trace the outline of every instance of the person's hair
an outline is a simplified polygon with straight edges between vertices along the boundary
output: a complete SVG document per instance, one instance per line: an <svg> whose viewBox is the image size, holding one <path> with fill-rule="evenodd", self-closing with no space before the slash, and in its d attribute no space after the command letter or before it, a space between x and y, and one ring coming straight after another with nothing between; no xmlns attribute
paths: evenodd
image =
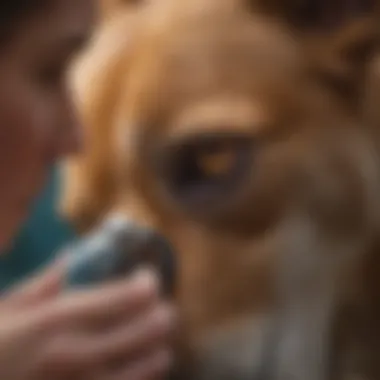
<svg viewBox="0 0 380 380"><path fill-rule="evenodd" d="M9 37L16 31L20 24L34 13L45 8L51 0L0 0L0 43L6 42Z"/></svg>

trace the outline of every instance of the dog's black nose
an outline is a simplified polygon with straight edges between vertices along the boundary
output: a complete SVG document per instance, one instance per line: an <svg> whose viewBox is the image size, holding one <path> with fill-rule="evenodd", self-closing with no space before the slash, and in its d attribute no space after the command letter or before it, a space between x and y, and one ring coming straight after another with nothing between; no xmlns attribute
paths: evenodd
<svg viewBox="0 0 380 380"><path fill-rule="evenodd" d="M67 277L67 284L69 288L89 285L122 277L130 273L138 266L147 264L155 268L162 277L162 287L164 294L169 296L173 293L175 273L174 253L170 244L162 235L151 229L139 226L127 220L121 219L110 219L89 235L73 243L69 248L71 256Z"/></svg>

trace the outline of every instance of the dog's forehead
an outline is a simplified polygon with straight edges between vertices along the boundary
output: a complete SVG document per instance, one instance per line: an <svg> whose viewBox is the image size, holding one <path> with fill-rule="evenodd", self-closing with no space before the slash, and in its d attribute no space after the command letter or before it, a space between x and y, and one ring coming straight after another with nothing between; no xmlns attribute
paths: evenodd
<svg viewBox="0 0 380 380"><path fill-rule="evenodd" d="M166 64L170 64L176 68L184 70L188 68L193 75L199 73L193 69L212 65L214 71L229 69L235 71L240 68L251 68L255 66L263 70L269 63L271 71L288 69L297 70L296 63L299 56L296 41L289 33L289 29L284 29L281 24L259 13L249 13L233 7L227 11L214 14L210 12L200 12L195 14L183 12L182 17L178 15L176 20L169 20L162 26L161 37L156 45L149 44L150 40L146 43L158 58L161 57ZM256 77L254 72L250 72L252 78Z"/></svg>
<svg viewBox="0 0 380 380"><path fill-rule="evenodd" d="M183 14L177 19L167 20L161 27L159 33L148 33L141 40L136 62L131 71L130 103L140 117L146 117L155 113L148 110L154 106L156 112L167 115L202 99L223 95L229 96L252 97L258 94L265 99L265 91L281 88L292 91L303 72L303 56L295 39L279 24L259 14L251 14L232 8L213 17L211 13Z"/></svg>

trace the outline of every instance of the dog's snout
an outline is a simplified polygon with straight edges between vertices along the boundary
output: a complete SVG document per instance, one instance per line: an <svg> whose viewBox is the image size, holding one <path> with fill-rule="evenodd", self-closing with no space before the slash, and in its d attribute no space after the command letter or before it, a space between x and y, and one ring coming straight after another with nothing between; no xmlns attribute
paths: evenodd
<svg viewBox="0 0 380 380"><path fill-rule="evenodd" d="M124 236L125 256L124 256L127 260L129 253L133 256L134 263L130 263L132 268L141 264L146 264L155 268L159 273L161 277L163 290L164 294L169 295L173 293L175 276L174 253L170 244L166 238L155 230L137 225L133 225L126 235ZM131 252L128 252L128 243L134 242ZM128 271L128 264L123 266Z"/></svg>
<svg viewBox="0 0 380 380"><path fill-rule="evenodd" d="M69 249L72 258L69 263L67 281L69 287L83 286L105 281L124 276L140 266L146 264L155 268L161 276L163 292L168 296L173 292L175 271L174 254L170 243L160 234L149 228L140 226L124 218L111 218L85 238L77 241Z"/></svg>

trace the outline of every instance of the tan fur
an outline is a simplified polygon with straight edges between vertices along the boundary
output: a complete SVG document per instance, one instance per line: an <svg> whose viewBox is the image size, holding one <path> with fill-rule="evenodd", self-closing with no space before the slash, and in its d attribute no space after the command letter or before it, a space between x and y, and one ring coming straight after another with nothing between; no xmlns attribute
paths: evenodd
<svg viewBox="0 0 380 380"><path fill-rule="evenodd" d="M186 375L196 380L237 379L303 380L352 379L380 379L380 300L378 251L380 170L376 118L363 98L373 99L367 86L370 69L367 63L377 47L377 28L371 18L327 35L301 33L279 18L274 19L256 3L250 8L241 0L167 0L165 4L144 14L143 25L136 37L133 50L127 45L109 56L100 45L94 50L108 56L106 67L96 70L98 90L87 92L77 91L88 133L90 166L80 169L75 180L69 172L67 185L72 194L68 199L80 199L86 203L64 204L66 210L80 226L89 227L109 211L121 212L138 224L150 225L166 236L177 250L178 276L176 299L181 315L181 345L178 349L179 379ZM245 169L230 192L188 204L168 187L167 164L179 163L181 148L206 136L216 141L227 133L246 138L251 154L244 162ZM200 156L208 174L229 169L216 154L217 164ZM72 183L95 176L79 191ZM246 148L230 143L228 152Z"/></svg>
<svg viewBox="0 0 380 380"><path fill-rule="evenodd" d="M118 98L121 82L120 71L125 70L124 65L134 42L134 35L139 25L139 19L143 9L142 2L121 0L105 0L100 2L101 8L101 16L99 24L88 46L80 55L73 66L69 76L70 83L78 106L79 116L83 120L84 136L84 153L76 157L71 158L62 165L66 177L71 178L69 183L64 182L61 200L61 211L80 231L84 230L102 215L112 202L113 186L113 174L108 170L113 161L112 154L111 131L115 112L114 108Z"/></svg>

